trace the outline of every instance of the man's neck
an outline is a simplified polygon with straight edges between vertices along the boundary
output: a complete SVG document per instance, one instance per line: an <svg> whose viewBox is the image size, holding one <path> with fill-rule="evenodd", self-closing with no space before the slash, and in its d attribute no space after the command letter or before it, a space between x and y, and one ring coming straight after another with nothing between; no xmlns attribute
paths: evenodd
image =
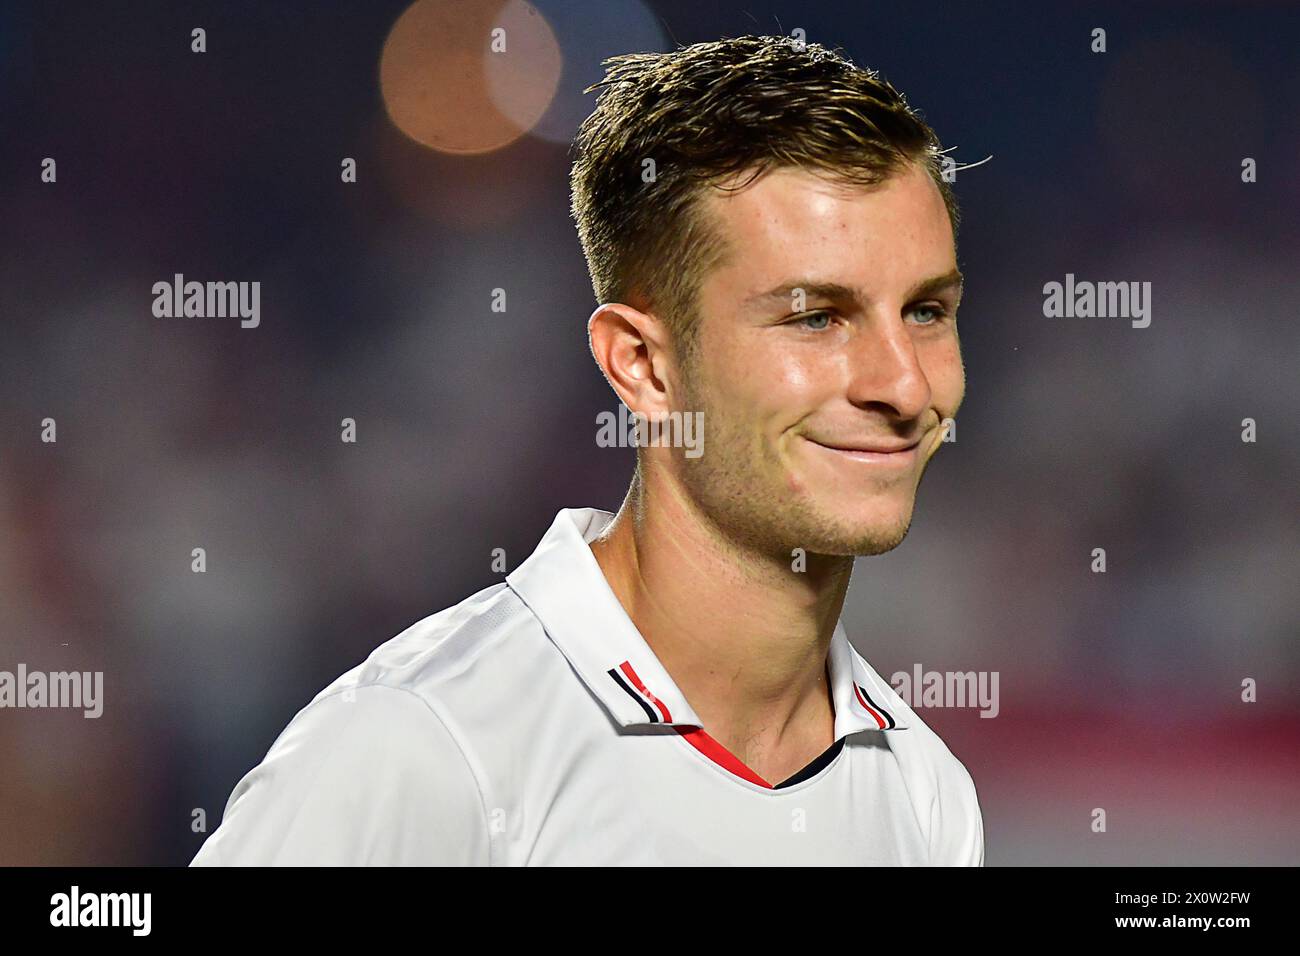
<svg viewBox="0 0 1300 956"><path fill-rule="evenodd" d="M701 516L685 495L662 491L652 499L643 485L635 483L617 516L591 548L598 564L626 612L703 722L705 731L766 780L774 784L798 771L833 743L834 710L826 656L852 572L852 558L808 557L808 568L795 572L790 558L759 554L738 544Z"/></svg>

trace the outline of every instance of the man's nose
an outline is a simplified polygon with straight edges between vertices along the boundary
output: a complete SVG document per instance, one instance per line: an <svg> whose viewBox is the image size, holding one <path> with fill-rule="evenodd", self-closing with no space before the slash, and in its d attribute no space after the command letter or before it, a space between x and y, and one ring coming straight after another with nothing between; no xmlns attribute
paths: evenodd
<svg viewBox="0 0 1300 956"><path fill-rule="evenodd" d="M917 353L911 332L899 312L895 311L890 315L882 314L873 316L853 339L849 356L850 368L849 400L860 407L887 405L898 418L911 419L921 416L929 406L931 399L931 388Z"/></svg>

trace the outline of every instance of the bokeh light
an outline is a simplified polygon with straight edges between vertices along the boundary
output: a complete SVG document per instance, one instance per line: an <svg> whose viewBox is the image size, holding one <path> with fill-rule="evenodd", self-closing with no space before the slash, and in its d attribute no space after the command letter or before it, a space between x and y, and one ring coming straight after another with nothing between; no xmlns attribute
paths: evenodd
<svg viewBox="0 0 1300 956"><path fill-rule="evenodd" d="M556 90L563 65L558 42L545 18L527 0L465 0L453 4L440 0L417 0L396 20L385 42L380 61L380 88L387 113L395 125L415 141L442 152L461 154L485 153L505 147L530 130L548 109Z"/></svg>

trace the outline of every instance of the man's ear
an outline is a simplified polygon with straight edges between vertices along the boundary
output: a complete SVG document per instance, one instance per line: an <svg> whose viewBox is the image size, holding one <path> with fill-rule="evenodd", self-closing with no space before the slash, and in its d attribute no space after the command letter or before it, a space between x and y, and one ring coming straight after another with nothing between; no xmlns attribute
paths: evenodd
<svg viewBox="0 0 1300 956"><path fill-rule="evenodd" d="M621 303L607 303L599 306L588 320L588 335L591 352L612 388L630 411L643 413L652 420L671 410L673 355L667 331L658 317Z"/></svg>

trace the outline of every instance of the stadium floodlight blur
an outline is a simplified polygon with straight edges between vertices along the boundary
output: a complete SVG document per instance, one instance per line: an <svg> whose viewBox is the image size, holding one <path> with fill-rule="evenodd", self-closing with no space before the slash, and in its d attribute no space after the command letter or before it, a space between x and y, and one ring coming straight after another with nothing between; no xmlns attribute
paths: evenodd
<svg viewBox="0 0 1300 956"><path fill-rule="evenodd" d="M417 0L396 20L385 42L380 61L380 86L387 113L394 124L413 140L438 151L459 154L487 153L505 147L532 129L549 107L558 85L562 64L560 48L547 21L530 3L479 0L451 5L433 0Z"/></svg>

